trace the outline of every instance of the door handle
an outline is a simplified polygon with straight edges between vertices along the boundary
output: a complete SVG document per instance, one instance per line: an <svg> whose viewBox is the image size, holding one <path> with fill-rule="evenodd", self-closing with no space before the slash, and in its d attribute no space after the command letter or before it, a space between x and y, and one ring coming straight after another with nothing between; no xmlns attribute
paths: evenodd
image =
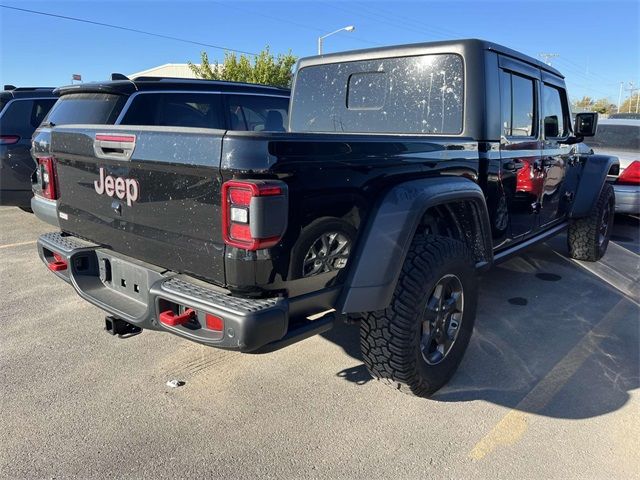
<svg viewBox="0 0 640 480"><path fill-rule="evenodd" d="M118 135L106 134L96 134L94 142L94 152L97 158L102 158L120 160L128 160L130 159L136 144L136 136L131 134Z"/></svg>
<svg viewBox="0 0 640 480"><path fill-rule="evenodd" d="M510 160L503 165L504 170L515 172L516 172L524 168L524 164L522 163L523 162Z"/></svg>

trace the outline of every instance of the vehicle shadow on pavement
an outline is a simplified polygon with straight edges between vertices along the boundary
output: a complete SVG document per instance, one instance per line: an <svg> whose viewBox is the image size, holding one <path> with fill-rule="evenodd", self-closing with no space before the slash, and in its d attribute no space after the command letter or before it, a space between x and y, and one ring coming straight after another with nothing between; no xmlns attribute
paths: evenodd
<svg viewBox="0 0 640 480"><path fill-rule="evenodd" d="M601 415L620 408L628 401L630 390L640 387L639 346L640 310L636 304L598 278L559 255L543 244L493 269L481 278L478 311L474 334L464 359L450 383L434 395L433 400L445 402L458 402L481 400L532 413L560 418L577 419ZM339 325L322 336L342 347L347 354L360 361L358 326ZM372 380L363 364L336 373L340 377L360 386Z"/></svg>

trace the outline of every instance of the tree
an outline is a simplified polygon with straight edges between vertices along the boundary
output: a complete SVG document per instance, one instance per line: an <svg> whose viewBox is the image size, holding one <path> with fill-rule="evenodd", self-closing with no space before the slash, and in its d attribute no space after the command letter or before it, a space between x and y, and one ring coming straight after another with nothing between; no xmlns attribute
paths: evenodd
<svg viewBox="0 0 640 480"><path fill-rule="evenodd" d="M274 86L287 87L291 86L292 68L297 59L290 51L286 54L279 54L275 58L268 46L252 59L243 53L239 57L233 52L225 52L225 57L222 65L217 62L211 64L205 51L201 52L201 62L199 66L189 62L188 65L198 78L254 83Z"/></svg>
<svg viewBox="0 0 640 480"><path fill-rule="evenodd" d="M583 96L581 100L574 101L574 105L575 109L580 111L591 110L591 109L594 104L593 100L589 97L587 96Z"/></svg>
<svg viewBox="0 0 640 480"><path fill-rule="evenodd" d="M636 93L636 94L626 99L622 104L620 108L620 113L636 112L640 112L640 108L638 108L640 104L640 93Z"/></svg>
<svg viewBox="0 0 640 480"><path fill-rule="evenodd" d="M616 105L610 103L607 98L601 98L595 102L592 106L592 111L596 112L600 114L606 114L608 115L616 112Z"/></svg>

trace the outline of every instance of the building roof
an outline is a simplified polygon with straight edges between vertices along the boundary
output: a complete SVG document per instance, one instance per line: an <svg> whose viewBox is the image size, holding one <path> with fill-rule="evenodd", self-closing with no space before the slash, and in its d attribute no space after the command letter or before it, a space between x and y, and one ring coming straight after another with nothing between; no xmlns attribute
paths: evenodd
<svg viewBox="0 0 640 480"><path fill-rule="evenodd" d="M141 77L162 77L185 78L197 79L197 77L189 67L189 65L185 63L169 63L157 66L138 72L126 75L130 78Z"/></svg>

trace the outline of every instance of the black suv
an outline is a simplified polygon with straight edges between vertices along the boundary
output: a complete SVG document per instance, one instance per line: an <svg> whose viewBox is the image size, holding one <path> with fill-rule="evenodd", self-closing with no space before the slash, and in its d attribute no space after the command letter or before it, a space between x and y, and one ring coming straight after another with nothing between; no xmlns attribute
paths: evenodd
<svg viewBox="0 0 640 480"><path fill-rule="evenodd" d="M153 77L137 77L131 80L119 74L114 74L115 81L79 84L62 87L55 91L61 97L34 136L40 141L48 139L52 127L71 124L78 125L121 125L136 126L141 125L171 128L179 127L222 130L283 132L287 123L290 90L260 85L231 82ZM55 179L55 164L49 155L40 152L34 157L38 167L33 178L33 197L31 205L37 217L57 227L59 222L56 210L57 191Z"/></svg>
<svg viewBox="0 0 640 480"><path fill-rule="evenodd" d="M31 136L56 101L52 88L40 87L25 87L17 88L11 85L5 85L3 90L0 94L0 205L17 206L25 210L29 209L32 195L31 184L31 176L36 167L30 154Z"/></svg>

